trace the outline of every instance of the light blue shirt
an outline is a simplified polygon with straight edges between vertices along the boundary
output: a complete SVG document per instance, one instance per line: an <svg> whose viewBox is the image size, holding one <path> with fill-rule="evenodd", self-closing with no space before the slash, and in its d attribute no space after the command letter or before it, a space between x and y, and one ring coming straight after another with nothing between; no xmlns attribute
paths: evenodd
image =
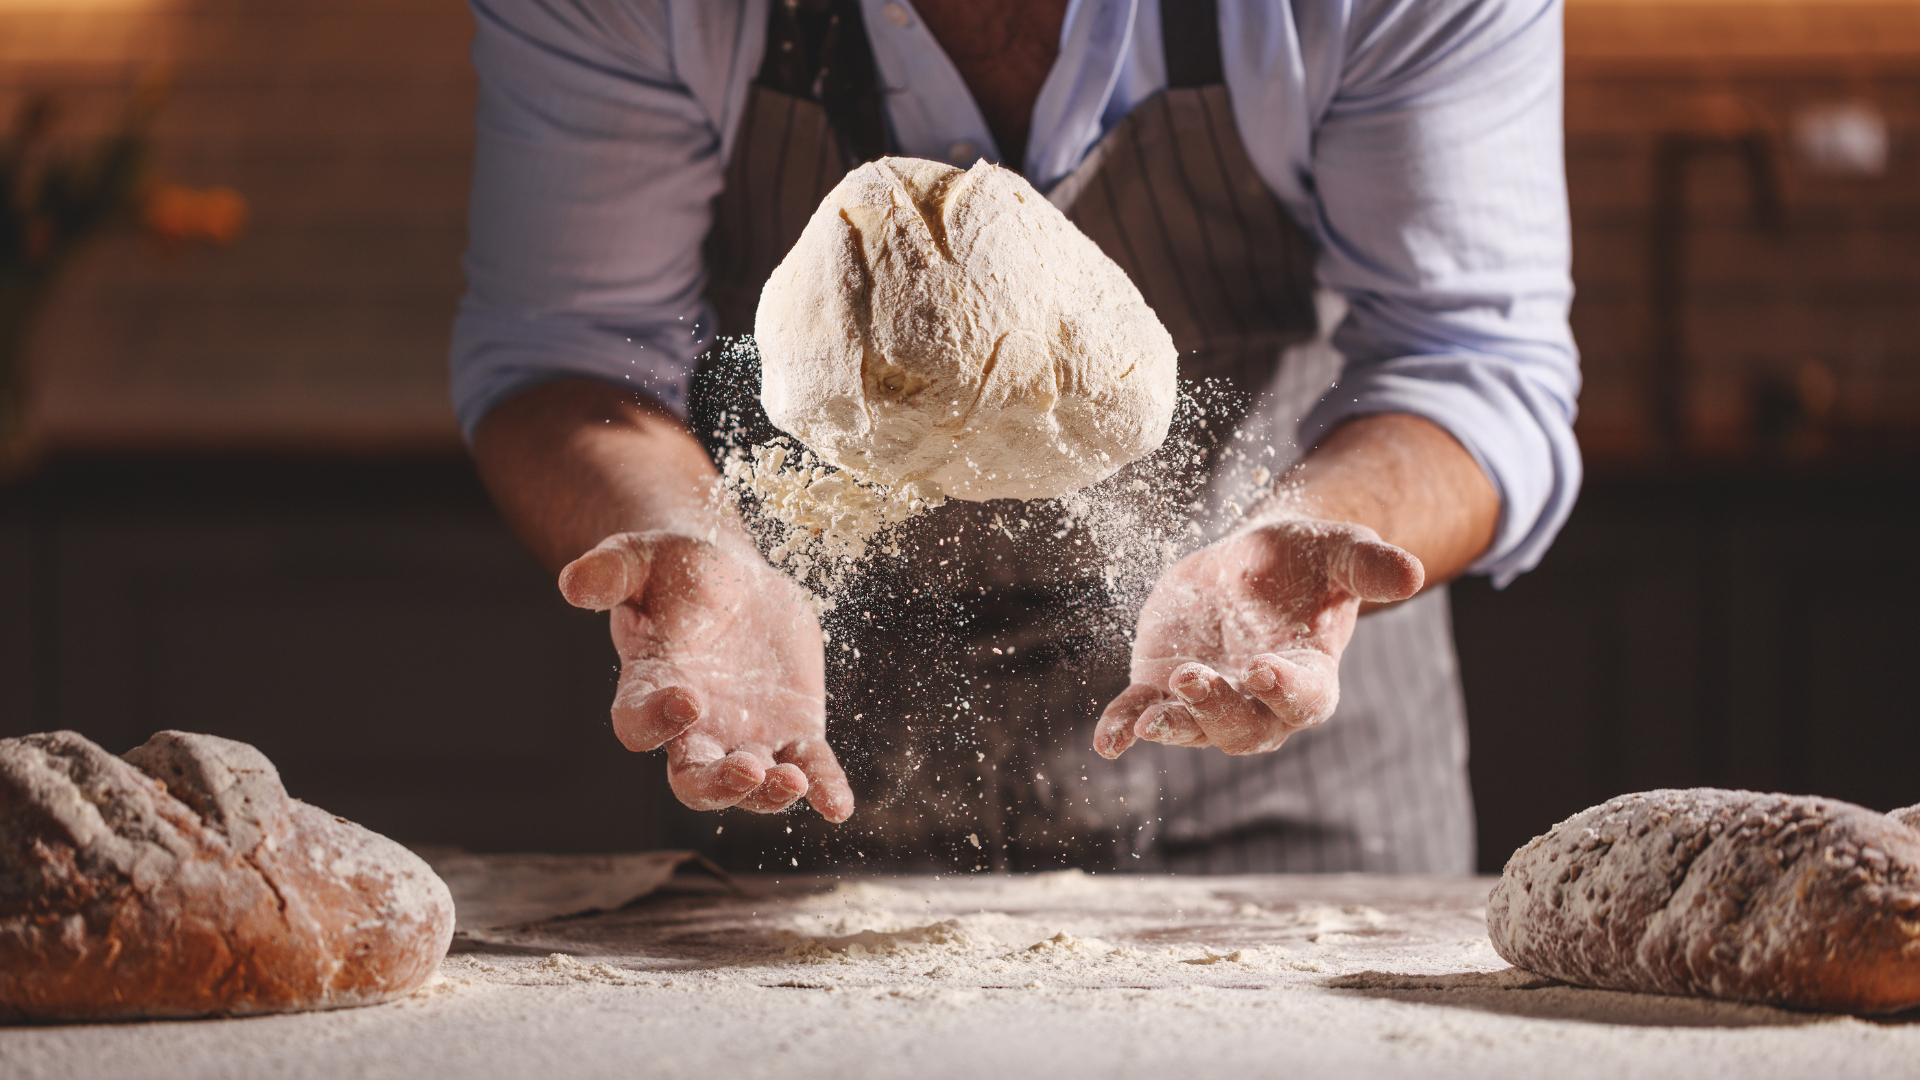
<svg viewBox="0 0 1920 1080"><path fill-rule="evenodd" d="M1320 245L1319 283L1344 295L1349 311L1333 336L1347 363L1339 385L1306 418L1303 443L1351 416L1396 411L1427 417L1454 435L1481 464L1503 500L1495 543L1476 568L1503 583L1537 563L1572 507L1582 467L1571 427L1580 377L1568 323L1570 244L1562 149L1560 0L1220 0L1223 64L1238 129L1262 178ZM694 361L712 337L701 249L751 83L763 54L769 0L473 0L479 93L466 294L456 320L451 362L454 404L467 434L491 406L525 386L565 374L622 382L682 410ZM1069 173L1103 134L1166 83L1157 0L1072 0L1057 61L1035 105L1024 173L1043 191ZM957 71L906 0L862 0L894 142L902 153L964 165L997 155L994 138Z"/></svg>

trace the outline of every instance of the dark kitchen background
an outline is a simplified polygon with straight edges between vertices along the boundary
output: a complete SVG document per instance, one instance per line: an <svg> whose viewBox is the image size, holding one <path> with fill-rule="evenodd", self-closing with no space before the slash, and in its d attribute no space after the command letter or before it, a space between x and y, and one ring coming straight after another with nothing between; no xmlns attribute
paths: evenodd
<svg viewBox="0 0 1920 1080"><path fill-rule="evenodd" d="M70 726L118 751L170 726L253 740L280 764L294 793L406 838L490 848L611 849L650 843L659 764L620 752L604 721L614 665L601 619L570 611L495 519L458 445L445 397L445 344L459 283L472 97L466 10L455 0L0 0L0 111L67 156L105 151L73 176L65 214L101 227L84 246L17 228L0 269L0 736ZM1453 594L1469 697L1484 867L1565 814L1625 789L1709 784L1820 792L1883 807L1920 801L1913 765L1920 648L1920 3L1915 0L1570 0L1567 135L1586 385L1579 424L1590 471L1580 508L1543 567L1504 592L1468 582ZM142 145L144 181L114 188Z"/></svg>

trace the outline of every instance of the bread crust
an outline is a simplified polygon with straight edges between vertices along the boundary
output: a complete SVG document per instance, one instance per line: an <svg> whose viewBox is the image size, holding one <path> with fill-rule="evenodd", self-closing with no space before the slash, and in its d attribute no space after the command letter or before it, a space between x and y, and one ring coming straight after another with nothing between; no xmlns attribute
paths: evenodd
<svg viewBox="0 0 1920 1080"><path fill-rule="evenodd" d="M1837 799L1691 788L1624 795L1575 815L1514 853L1489 899L1488 929L1495 951L1515 966L1573 984L1624 990L1701 996L1831 1011L1885 1013L1920 1006L1920 833L1893 818Z"/></svg>
<svg viewBox="0 0 1920 1080"><path fill-rule="evenodd" d="M1913 805L1889 811L1888 817L1901 824L1920 831L1920 805Z"/></svg>
<svg viewBox="0 0 1920 1080"><path fill-rule="evenodd" d="M446 887L418 857L390 840L287 795L272 764L251 746L211 736L164 731L121 759L71 731L0 740L0 1018L37 1020L88 1020L247 1014L347 1007L382 1002L411 992L432 976L451 939L454 907Z"/></svg>

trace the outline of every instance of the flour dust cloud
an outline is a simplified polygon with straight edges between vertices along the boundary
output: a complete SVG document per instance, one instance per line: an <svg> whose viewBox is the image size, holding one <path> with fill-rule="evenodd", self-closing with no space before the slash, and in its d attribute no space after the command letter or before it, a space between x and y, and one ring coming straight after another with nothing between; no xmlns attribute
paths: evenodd
<svg viewBox="0 0 1920 1080"><path fill-rule="evenodd" d="M849 823L828 828L800 811L761 821L744 814L704 818L708 844L739 869L898 867L974 870L1123 865L1160 823L1157 778L1091 752L1091 728L1107 701L1124 686L1134 619L1164 567L1229 530L1252 498L1273 483L1272 447L1250 445L1233 435L1250 402L1214 383L1184 383L1167 438L1158 450L1100 482L1056 499L962 502L908 483L895 488L861 480L827 463L789 436L768 433L734 413L710 430L721 475L713 498L735 511L765 556L812 596L827 640L829 736L853 780L860 805ZM752 338L737 338L718 345L733 371L750 368L757 359ZM1237 492L1226 496L1206 476L1236 475Z"/></svg>

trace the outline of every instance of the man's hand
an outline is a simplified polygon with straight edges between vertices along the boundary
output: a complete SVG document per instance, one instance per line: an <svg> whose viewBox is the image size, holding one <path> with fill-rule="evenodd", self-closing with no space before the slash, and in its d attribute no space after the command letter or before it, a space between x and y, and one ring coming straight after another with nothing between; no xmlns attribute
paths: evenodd
<svg viewBox="0 0 1920 1080"><path fill-rule="evenodd" d="M1141 738L1173 746L1217 748L1235 755L1274 751L1294 732L1326 721L1339 699L1338 661L1352 635L1361 602L1385 603L1406 599L1420 590L1425 575L1420 560L1361 525L1295 518L1253 528L1191 554L1168 569L1149 596L1139 619L1131 665L1131 685L1106 708L1095 731L1095 750L1111 760Z"/></svg>
<svg viewBox="0 0 1920 1080"><path fill-rule="evenodd" d="M629 751L667 750L669 783L679 800L696 811L738 807L766 814L783 811L803 796L828 821L845 821L853 811L853 796L843 771L825 738L822 632L801 591L748 549L728 549L672 532L617 533L570 563L560 572L560 590L575 607L611 611L611 634L623 666L611 712L615 734Z"/></svg>

